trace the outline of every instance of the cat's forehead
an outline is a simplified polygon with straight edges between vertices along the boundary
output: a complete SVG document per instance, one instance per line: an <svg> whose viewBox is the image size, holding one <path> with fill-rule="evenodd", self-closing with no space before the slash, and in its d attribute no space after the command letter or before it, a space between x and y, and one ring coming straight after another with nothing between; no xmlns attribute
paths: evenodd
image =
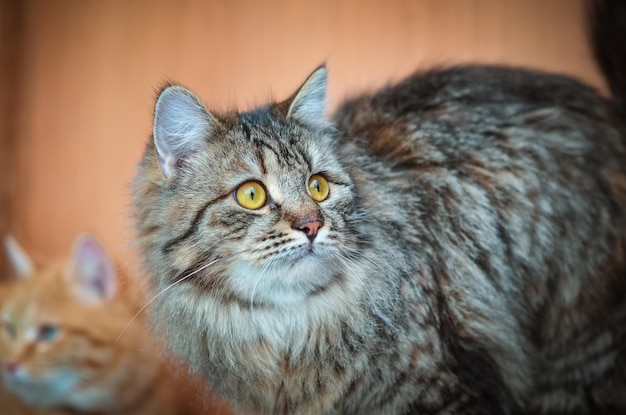
<svg viewBox="0 0 626 415"><path fill-rule="evenodd" d="M232 186L236 186L248 180L260 180L266 187L274 189L273 196L278 196L278 189L294 187L299 187L311 174L312 167L308 158L301 153L297 153L294 149L287 149L283 146L275 143L268 143L262 144L257 142L254 146L248 147L238 152L237 157L237 162L232 164L229 176L223 178Z"/></svg>
<svg viewBox="0 0 626 415"><path fill-rule="evenodd" d="M66 300L67 285L67 265L65 261L52 261L37 268L33 274L29 277L11 282L6 292L2 293L2 301L3 303L2 312L28 314L36 310L40 310L57 307Z"/></svg>
<svg viewBox="0 0 626 415"><path fill-rule="evenodd" d="M326 131L320 131L272 113L271 107L266 107L251 112L232 115L219 119L221 127L207 143L206 153L200 154L196 164L198 170L190 171L189 183L200 191L213 188L217 193L230 191L245 181L257 180L274 189L275 197L279 195L278 189L282 189L282 193L288 194L290 189L302 189L311 175L322 172L327 172L336 177L344 176L344 172L335 154L332 135ZM198 180L199 172L203 180Z"/></svg>
<svg viewBox="0 0 626 415"><path fill-rule="evenodd" d="M259 164L261 169L283 169L287 168L297 170L315 170L317 164L328 163L332 158L330 152L324 150L330 150L330 141L326 135L326 132L313 130L296 122L290 122L274 116L265 110L258 110L253 112L240 115L236 133L238 140L240 154L250 163Z"/></svg>
<svg viewBox="0 0 626 415"><path fill-rule="evenodd" d="M294 155L289 149L300 152L304 149L302 137L307 135L307 130L298 124L286 122L286 121L269 115L264 111L256 111L252 113L242 114L239 118L235 128L235 134L238 139L239 144L252 149L263 149L272 151L277 160L288 159Z"/></svg>
<svg viewBox="0 0 626 415"><path fill-rule="evenodd" d="M5 303L2 309L2 314L1 318L4 323L25 324L32 324L32 322L38 319L42 309L41 305L39 305L36 297L30 297L22 293L21 295L11 298Z"/></svg>

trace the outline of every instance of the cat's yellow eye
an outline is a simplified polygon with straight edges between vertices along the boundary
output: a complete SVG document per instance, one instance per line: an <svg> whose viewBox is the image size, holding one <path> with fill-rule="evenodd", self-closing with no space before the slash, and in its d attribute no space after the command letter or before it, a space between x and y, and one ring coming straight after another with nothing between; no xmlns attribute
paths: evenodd
<svg viewBox="0 0 626 415"><path fill-rule="evenodd" d="M255 181L248 181L239 186L236 190L234 196L239 205L247 209L254 210L258 209L264 206L267 197L264 187L259 183Z"/></svg>
<svg viewBox="0 0 626 415"><path fill-rule="evenodd" d="M319 202L323 201L328 197L329 193L329 185L326 179L320 175L316 174L311 176L308 182L308 186L309 192L311 196L315 201Z"/></svg>

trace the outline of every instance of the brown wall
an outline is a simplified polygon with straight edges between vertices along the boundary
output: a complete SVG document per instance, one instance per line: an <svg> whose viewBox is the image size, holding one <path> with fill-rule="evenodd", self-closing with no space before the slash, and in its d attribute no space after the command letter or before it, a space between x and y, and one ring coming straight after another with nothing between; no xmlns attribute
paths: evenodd
<svg viewBox="0 0 626 415"><path fill-rule="evenodd" d="M0 0L0 237L9 231L14 179L13 152L16 135L17 95L18 91L17 87L19 79L19 65L21 17L21 5L18 0ZM6 258L0 253L0 276L6 271Z"/></svg>
<svg viewBox="0 0 626 415"><path fill-rule="evenodd" d="M150 129L154 90L166 79L176 80L194 89L212 108L221 109L236 105L246 109L271 97L284 98L321 62L328 62L331 108L346 94L373 88L406 75L417 68L461 62L483 62L522 65L567 73L585 79L598 87L603 85L590 57L584 35L582 2L573 0L331 0L308 1L268 0L170 1L114 0L27 0L23 3L25 20L20 62L19 109L15 134L15 168L16 186L11 205L12 229L28 248L41 255L64 254L77 233L88 230L100 235L117 257L127 260L131 257L126 248L131 236L129 184Z"/></svg>

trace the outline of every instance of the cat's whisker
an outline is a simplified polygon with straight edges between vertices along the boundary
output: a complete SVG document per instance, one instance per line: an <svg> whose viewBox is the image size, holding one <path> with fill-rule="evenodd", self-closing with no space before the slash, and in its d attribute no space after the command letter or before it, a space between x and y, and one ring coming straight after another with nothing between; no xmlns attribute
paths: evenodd
<svg viewBox="0 0 626 415"><path fill-rule="evenodd" d="M352 260L337 252L335 255L343 264L348 272L360 283L370 300L370 305L373 312L389 327L394 331L398 331L398 327L396 325L378 306L366 282L370 282L369 276L362 272L358 273L355 270L356 266L351 266ZM373 261L372 264L376 265Z"/></svg>
<svg viewBox="0 0 626 415"><path fill-rule="evenodd" d="M259 283L262 279L267 270L271 267L269 263L263 267L259 273L259 275L253 287L250 297L250 312L252 317L254 318L254 298L257 287Z"/></svg>
<svg viewBox="0 0 626 415"><path fill-rule="evenodd" d="M334 256L343 264L345 269L362 285L364 289L367 293L373 303L373 298L364 280L365 279L370 280L366 275L360 275L355 272L353 265L351 260L344 255L338 252L334 252Z"/></svg>
<svg viewBox="0 0 626 415"><path fill-rule="evenodd" d="M371 264L377 269L382 272L384 272L384 267L373 259L354 249L347 246L342 246L342 250L343 250L347 251L350 255L349 259L362 259L367 261Z"/></svg>
<svg viewBox="0 0 626 415"><path fill-rule="evenodd" d="M167 286L155 295L141 307L129 321L121 331L113 343L117 343L122 336L130 326L143 311L153 302L159 297L173 287L186 280L201 271L219 262L232 256L233 255L228 255L230 256L218 258L208 263L203 265L181 278Z"/></svg>

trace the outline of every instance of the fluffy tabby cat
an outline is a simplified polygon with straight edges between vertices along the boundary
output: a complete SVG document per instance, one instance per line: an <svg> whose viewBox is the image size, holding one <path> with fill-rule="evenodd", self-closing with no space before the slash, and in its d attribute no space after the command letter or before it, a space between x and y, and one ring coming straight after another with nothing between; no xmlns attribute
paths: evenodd
<svg viewBox="0 0 626 415"><path fill-rule="evenodd" d="M418 73L395 85L344 103L332 120L324 117L327 69L318 67L290 99L243 113L218 113L207 110L193 93L177 84L163 87L155 105L154 130L135 179L135 212L139 245L157 295L153 317L174 351L180 354L243 414L383 414L626 413L626 130L625 123L626 31L606 20L626 15L621 2L621 12L596 4L598 54L613 88L614 100L605 99L592 89L568 77L505 67L467 66Z"/></svg>
<svg viewBox="0 0 626 415"><path fill-rule="evenodd" d="M13 239L7 239L7 250L12 264L20 278L2 287L0 352L3 382L8 392L17 396L33 408L50 408L75 413L114 415L193 414L193 394L173 385L175 380L153 346L144 324L137 320L120 336L124 327L137 310L129 296L121 294L123 279L119 280L112 262L96 239L90 236L83 236L76 241L70 261L51 261L37 268ZM13 414L13 410L4 405L0 409L1 413ZM48 413L37 409L38 414Z"/></svg>

